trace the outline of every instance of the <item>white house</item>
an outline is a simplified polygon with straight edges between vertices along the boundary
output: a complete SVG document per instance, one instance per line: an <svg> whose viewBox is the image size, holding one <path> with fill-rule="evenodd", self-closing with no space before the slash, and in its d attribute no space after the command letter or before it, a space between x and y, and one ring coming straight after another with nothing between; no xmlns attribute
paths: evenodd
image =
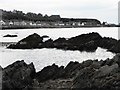
<svg viewBox="0 0 120 90"><path fill-rule="evenodd" d="M5 25L6 23L2 20L0 20L0 25Z"/></svg>
<svg viewBox="0 0 120 90"><path fill-rule="evenodd" d="M13 25L14 24L11 20L9 23L9 25Z"/></svg>

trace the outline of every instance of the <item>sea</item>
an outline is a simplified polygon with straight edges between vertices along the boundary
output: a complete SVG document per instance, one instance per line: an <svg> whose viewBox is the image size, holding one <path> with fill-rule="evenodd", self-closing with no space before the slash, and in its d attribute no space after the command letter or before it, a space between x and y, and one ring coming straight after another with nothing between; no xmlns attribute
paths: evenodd
<svg viewBox="0 0 120 90"><path fill-rule="evenodd" d="M96 28L47 28L41 29L43 28L37 29L18 29L4 30L0 30L0 66L4 67L3 68L11 64L16 61L21 60L23 60L28 64L32 62L33 62L34 65L36 69L36 71L39 71L45 67L49 65L56 64L59 66L65 66L71 61L77 61L81 63L82 62L86 60L105 60L108 58L112 58L116 55L113 53L109 52L105 49L99 48L94 52L81 52L77 50L75 51L55 49L49 49L45 48L41 49L8 49L7 50L6 45L1 45L1 43L9 43L13 42L15 43L31 34L36 33L40 35L41 36L46 35L53 39L54 40L60 37L70 38L73 37L83 34L92 33L90 32L95 32L99 33L102 37L111 37L117 39L118 39L118 28L116 27L98 27ZM12 35L16 35L19 37L2 37L8 34ZM44 41L48 39L46 37L46 39Z"/></svg>

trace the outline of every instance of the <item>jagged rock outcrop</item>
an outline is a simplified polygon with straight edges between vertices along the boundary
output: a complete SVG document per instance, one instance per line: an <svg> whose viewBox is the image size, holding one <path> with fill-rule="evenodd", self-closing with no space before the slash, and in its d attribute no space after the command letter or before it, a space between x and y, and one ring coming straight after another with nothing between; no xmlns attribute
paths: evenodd
<svg viewBox="0 0 120 90"><path fill-rule="evenodd" d="M38 49L45 48L54 48L66 50L76 50L83 51L92 52L97 51L95 50L99 47L107 49L110 51L117 53L120 52L118 48L120 48L119 46L120 46L119 42L120 42L120 41L117 41L117 40L112 38L102 37L97 33L95 32L93 32L91 33L79 35L78 36L67 39L65 38L59 38L55 40L49 39L47 41L43 41L43 38L45 37L49 37L47 36L43 36L41 37L37 34L35 33L21 40L16 44L12 45L14 44L12 44L6 48L17 49L31 49L40 48Z"/></svg>
<svg viewBox="0 0 120 90"><path fill-rule="evenodd" d="M26 90L33 90L40 89L38 90L49 89L60 89L64 88L69 89L76 89L81 90L79 89L85 90L83 89L96 90L119 90L120 88L120 54L118 54L111 59L101 60L102 61L94 60L87 60L81 63L77 62L72 62L72 61L64 68L63 66L59 67L59 66L54 64L50 66L48 66L44 68L40 71L39 72L35 72L34 66L32 63L28 65L23 61L18 61L12 64L7 67L2 69L3 83L2 82L3 90Z"/></svg>
<svg viewBox="0 0 120 90"><path fill-rule="evenodd" d="M120 69L119 71L120 68L118 64L118 60L120 59L120 55L116 55L113 59L107 59L107 62L106 60L101 63L99 68L95 69L97 68L91 67L92 63L89 67L84 67L84 68L80 70L78 75L74 80L73 88L79 88L83 89L88 88L98 90L98 89L102 89L109 90L107 89L114 90L119 90L120 88L120 80L119 82L120 76L119 77L120 73ZM98 64L100 62L99 60Z"/></svg>
<svg viewBox="0 0 120 90"><path fill-rule="evenodd" d="M17 61L14 63L10 65L3 69L2 76L2 86L3 90L17 90L15 89L19 90L22 90L32 88L32 84L33 80L34 77L36 72L35 73L35 69L33 63L32 63L28 65L22 60L23 61Z"/></svg>
<svg viewBox="0 0 120 90"><path fill-rule="evenodd" d="M120 53L120 39L113 47L108 50L115 53Z"/></svg>
<svg viewBox="0 0 120 90"><path fill-rule="evenodd" d="M103 37L97 44L99 47L107 49L111 49L115 44L116 46L117 40L112 38L107 37Z"/></svg>
<svg viewBox="0 0 120 90"><path fill-rule="evenodd" d="M39 72L36 73L36 77L39 82L41 82L52 79L56 79L62 77L64 74L64 67L63 66L59 67L57 65L53 64L52 66L48 66L44 68Z"/></svg>
<svg viewBox="0 0 120 90"><path fill-rule="evenodd" d="M15 45L11 45L7 48L18 49L27 49L42 48L52 48L63 49L67 50L66 49L70 50L74 50L87 51L95 51L97 48L96 40L97 42L101 37L98 33L94 33L79 35L79 36L68 39L68 40L64 38L59 38L53 41L52 39L46 40L48 41L43 42L43 37L41 37L37 34L35 33L31 35L30 35L27 37L21 40L16 44Z"/></svg>
<svg viewBox="0 0 120 90"><path fill-rule="evenodd" d="M13 44L9 46L8 47L8 48L17 49L29 49L38 48L39 44L41 44L43 42L43 38L38 35L39 34L33 33L35 34L30 35L27 37L19 41L17 44L13 45Z"/></svg>

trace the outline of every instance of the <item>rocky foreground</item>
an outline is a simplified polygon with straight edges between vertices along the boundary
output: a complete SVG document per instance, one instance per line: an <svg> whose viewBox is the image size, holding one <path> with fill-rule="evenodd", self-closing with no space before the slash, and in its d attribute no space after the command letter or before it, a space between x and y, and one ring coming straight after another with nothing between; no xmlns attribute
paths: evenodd
<svg viewBox="0 0 120 90"><path fill-rule="evenodd" d="M49 89L53 90L57 90L61 89L70 90L74 89L81 90L120 90L120 54L117 54L117 55L112 58L114 59L106 59L105 61L101 60L102 61L94 60L88 60L81 63L77 62L73 62L71 61L66 67L62 66L58 67L60 66L54 64L50 66L44 67L41 71L37 72L36 71L34 67L33 63L29 64L26 64L23 60L21 61L17 61L10 65L4 68L0 67L2 71L2 90L49 90Z"/></svg>
<svg viewBox="0 0 120 90"><path fill-rule="evenodd" d="M45 48L54 48L66 50L76 50L83 51L92 52L97 51L95 50L99 47L107 49L107 50L112 52L115 53L120 53L120 40L112 39L114 38L104 37L100 36L98 33L92 32L94 33L91 33L79 35L78 36L67 39L65 38L59 38L55 40L52 40L51 38L46 41L43 41L44 37L42 37L39 35L35 33L21 40L16 44L11 44L11 45L7 47L13 49L33 49L40 48L38 49Z"/></svg>

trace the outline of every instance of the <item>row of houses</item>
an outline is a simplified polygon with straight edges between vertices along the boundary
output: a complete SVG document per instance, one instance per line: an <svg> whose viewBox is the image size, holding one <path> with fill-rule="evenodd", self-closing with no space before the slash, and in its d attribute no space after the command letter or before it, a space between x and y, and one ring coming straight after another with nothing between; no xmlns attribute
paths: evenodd
<svg viewBox="0 0 120 90"><path fill-rule="evenodd" d="M97 25L92 22L72 22L74 21L64 22L64 23L61 21L51 22L53 21L49 22L51 21L47 22L49 21L35 21L37 22L29 21L20 21L16 20L12 21L8 20L10 21L6 20L8 21L0 20L0 25L7 26L15 25L16 27L16 25L21 26L91 26L95 25L96 26L100 26L98 25Z"/></svg>

